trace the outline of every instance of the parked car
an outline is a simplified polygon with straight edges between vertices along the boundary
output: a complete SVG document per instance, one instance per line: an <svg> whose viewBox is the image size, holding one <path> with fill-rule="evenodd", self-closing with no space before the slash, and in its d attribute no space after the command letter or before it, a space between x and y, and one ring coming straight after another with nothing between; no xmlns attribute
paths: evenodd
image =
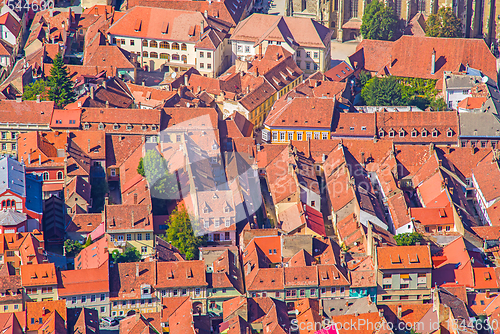
<svg viewBox="0 0 500 334"><path fill-rule="evenodd" d="M101 319L102 324L110 326L113 326L118 325L119 322L115 319L110 317L106 317Z"/></svg>

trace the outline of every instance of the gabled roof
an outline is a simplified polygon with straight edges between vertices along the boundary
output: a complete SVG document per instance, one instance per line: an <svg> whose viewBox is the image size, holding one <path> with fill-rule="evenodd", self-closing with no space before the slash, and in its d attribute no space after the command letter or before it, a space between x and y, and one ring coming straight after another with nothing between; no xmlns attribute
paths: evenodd
<svg viewBox="0 0 500 334"><path fill-rule="evenodd" d="M296 97L296 98L285 101L278 105L273 106L273 108L269 113L264 123L267 126L273 128L288 128L293 127L327 129L331 129L335 106L335 100L329 99ZM307 109L308 113L302 112Z"/></svg>
<svg viewBox="0 0 500 334"><path fill-rule="evenodd" d="M377 247L377 256L378 268L382 270L393 269L402 269L404 270L420 268L425 269L432 269L432 264L429 247L427 246L404 246L382 247Z"/></svg>
<svg viewBox="0 0 500 334"><path fill-rule="evenodd" d="M58 288L58 295L65 297L78 295L88 293L109 293L109 285L108 266L107 263L98 268L71 270L60 271L60 280Z"/></svg>
<svg viewBox="0 0 500 334"><path fill-rule="evenodd" d="M209 285L206 280L205 266L204 262L200 260L194 261L157 262L158 271L157 278L157 285L158 289L176 287L201 287Z"/></svg>
<svg viewBox="0 0 500 334"><path fill-rule="evenodd" d="M10 12L6 12L6 13L0 16L0 25L2 25L6 27L16 38L18 37L21 30L21 25L14 17Z"/></svg>
<svg viewBox="0 0 500 334"><path fill-rule="evenodd" d="M110 299L141 299L141 286L145 284L150 285L152 289L156 287L156 262L150 261L152 262L143 262L119 263L110 268L109 278L110 286Z"/></svg>
<svg viewBox="0 0 500 334"><path fill-rule="evenodd" d="M105 205L105 217L106 231L109 233L113 233L129 231L141 231L145 232L149 231L153 231L153 222L151 206L144 204L123 204L119 205Z"/></svg>
<svg viewBox="0 0 500 334"><path fill-rule="evenodd" d="M28 302L27 301L26 306L26 325L28 331L37 331L51 317L53 322L55 321L55 315L57 312L58 318L62 318L63 322L67 319L66 304L66 300L56 300L52 301ZM52 333L56 333L62 329L58 327L58 329Z"/></svg>
<svg viewBox="0 0 500 334"><path fill-rule="evenodd" d="M8 189L14 193L22 197L26 197L25 173L25 169L23 165L10 156L7 155L0 158L0 169L4 171L3 173L0 173L0 193L4 192Z"/></svg>

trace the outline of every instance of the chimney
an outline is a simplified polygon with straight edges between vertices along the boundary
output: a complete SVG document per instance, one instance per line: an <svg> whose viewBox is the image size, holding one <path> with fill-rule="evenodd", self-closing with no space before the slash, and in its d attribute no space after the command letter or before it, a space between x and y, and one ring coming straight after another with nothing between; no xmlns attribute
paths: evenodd
<svg viewBox="0 0 500 334"><path fill-rule="evenodd" d="M28 164L32 163L31 162L31 153L28 153Z"/></svg>
<svg viewBox="0 0 500 334"><path fill-rule="evenodd" d="M436 52L434 48L432 53L431 68L431 74L434 75L435 73L436 54Z"/></svg>
<svg viewBox="0 0 500 334"><path fill-rule="evenodd" d="M490 298L490 292L488 289L486 292L486 298Z"/></svg>
<svg viewBox="0 0 500 334"><path fill-rule="evenodd" d="M107 79L104 80L102 86L103 84L104 89L107 89Z"/></svg>
<svg viewBox="0 0 500 334"><path fill-rule="evenodd" d="M40 103L40 95L38 95L40 94L36 95L36 102L39 103Z"/></svg>
<svg viewBox="0 0 500 334"><path fill-rule="evenodd" d="M109 205L109 198L107 195L105 198L105 206Z"/></svg>
<svg viewBox="0 0 500 334"><path fill-rule="evenodd" d="M90 96L92 100L94 100L95 92L95 88L96 87L92 86L90 88Z"/></svg>
<svg viewBox="0 0 500 334"><path fill-rule="evenodd" d="M380 318L384 317L384 311L381 307L378 311L379 315Z"/></svg>
<svg viewBox="0 0 500 334"><path fill-rule="evenodd" d="M204 31L204 21L201 21L200 24L200 28L201 26L199 38L201 41L201 37Z"/></svg>
<svg viewBox="0 0 500 334"><path fill-rule="evenodd" d="M41 153L39 153L39 159L38 162L39 160L39 165L41 165Z"/></svg>
<svg viewBox="0 0 500 334"><path fill-rule="evenodd" d="M135 226L134 214L134 210L132 210L131 213L131 223L133 229Z"/></svg>
<svg viewBox="0 0 500 334"><path fill-rule="evenodd" d="M137 203L138 196L137 193L134 193L134 205L138 204Z"/></svg>
<svg viewBox="0 0 500 334"><path fill-rule="evenodd" d="M399 320L402 316L402 306L400 305L398 305L397 310L397 317Z"/></svg>
<svg viewBox="0 0 500 334"><path fill-rule="evenodd" d="M16 102L22 102L22 95L18 95L17 97L16 95Z"/></svg>
<svg viewBox="0 0 500 334"><path fill-rule="evenodd" d="M208 11L206 10L205 9L204 14L205 19L208 19Z"/></svg>
<svg viewBox="0 0 500 334"><path fill-rule="evenodd" d="M80 107L82 107L82 102L80 99L78 102L78 107L82 108Z"/></svg>
<svg viewBox="0 0 500 334"><path fill-rule="evenodd" d="M105 102L105 107L108 108L109 108L109 102L107 99Z"/></svg>
<svg viewBox="0 0 500 334"><path fill-rule="evenodd" d="M142 86L145 86L145 81L142 81Z"/></svg>
<svg viewBox="0 0 500 334"><path fill-rule="evenodd" d="M365 165L365 153L363 152L361 152L361 165L364 169Z"/></svg>
<svg viewBox="0 0 500 334"><path fill-rule="evenodd" d="M90 153L91 152L90 139L88 139L88 153Z"/></svg>
<svg viewBox="0 0 500 334"><path fill-rule="evenodd" d="M184 76L184 84L187 88L188 84L188 78L186 74Z"/></svg>
<svg viewBox="0 0 500 334"><path fill-rule="evenodd" d="M139 277L139 263L136 263L136 277Z"/></svg>

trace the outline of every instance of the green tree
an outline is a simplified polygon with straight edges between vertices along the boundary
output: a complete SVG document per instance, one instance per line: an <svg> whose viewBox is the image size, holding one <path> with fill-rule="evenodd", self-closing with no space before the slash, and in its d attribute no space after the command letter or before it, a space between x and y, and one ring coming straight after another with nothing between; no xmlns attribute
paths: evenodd
<svg viewBox="0 0 500 334"><path fill-rule="evenodd" d="M114 263L138 262L141 260L141 255L138 250L134 247L128 247L122 252L124 253L121 253L117 250L112 251L111 256Z"/></svg>
<svg viewBox="0 0 500 334"><path fill-rule="evenodd" d="M26 100L36 100L38 95L39 97L40 95L40 100L44 101L48 99L47 88L47 83L43 80L39 79L41 80L36 80L36 81L25 86L24 87L23 99Z"/></svg>
<svg viewBox="0 0 500 334"><path fill-rule="evenodd" d="M436 37L457 38L463 36L462 31L462 26L461 22L458 17L454 14L453 9L449 7L441 7L436 14L431 14L426 22L427 27L426 30L426 36L432 37Z"/></svg>
<svg viewBox="0 0 500 334"><path fill-rule="evenodd" d="M194 234L193 228L191 224L190 218L185 208L180 209L182 210L174 209L169 218L169 224L163 239L169 242L183 254L184 254L187 260L195 259L198 254L198 247L202 245L204 241L204 237L196 237Z"/></svg>
<svg viewBox="0 0 500 334"><path fill-rule="evenodd" d="M363 88L366 84L372 77L371 73L366 71L362 70L359 75L358 80L358 86L362 88Z"/></svg>
<svg viewBox="0 0 500 334"><path fill-rule="evenodd" d="M388 40L393 40L399 37L400 33L398 18L394 13L391 7L385 5L384 2L378 0L374 0L366 6L362 21L361 29L360 30L361 34L365 39Z"/></svg>
<svg viewBox="0 0 500 334"><path fill-rule="evenodd" d="M365 102L369 106L392 106L405 105L406 101L402 97L402 91L401 86L396 77L387 77L381 78L375 77L367 81L361 92L361 96Z"/></svg>
<svg viewBox="0 0 500 334"><path fill-rule="evenodd" d="M92 240L90 235L89 235L84 245L84 249L85 248L91 245L92 244Z"/></svg>
<svg viewBox="0 0 500 334"><path fill-rule="evenodd" d="M416 232L413 232L409 233L404 233L393 236L398 246L409 246L414 245L418 242L422 241L423 239L422 235Z"/></svg>
<svg viewBox="0 0 500 334"><path fill-rule="evenodd" d="M445 100L442 98L437 98L433 100L432 100L429 105L432 111L442 111L447 109L447 106Z"/></svg>
<svg viewBox="0 0 500 334"><path fill-rule="evenodd" d="M169 173L167 163L163 156L155 149L151 149L146 152L143 161L143 167L145 176L152 187L151 196L156 198L165 199L178 199L178 193L177 178L173 175ZM139 173L139 166L138 171Z"/></svg>
<svg viewBox="0 0 500 334"><path fill-rule="evenodd" d="M70 79L68 69L64 63L62 55L58 53L53 62L53 65L50 71L50 75L48 79L48 83L49 89L48 95L49 99L55 102L58 107L62 107L69 103L74 101L76 96L73 90L73 84Z"/></svg>
<svg viewBox="0 0 500 334"><path fill-rule="evenodd" d="M64 243L65 253L66 251L66 256L73 257L77 255L80 251L84 249L84 247L80 242L67 239Z"/></svg>
<svg viewBox="0 0 500 334"><path fill-rule="evenodd" d="M137 173L144 177L145 177L145 173L144 168L143 158L141 157L139 161L137 169Z"/></svg>

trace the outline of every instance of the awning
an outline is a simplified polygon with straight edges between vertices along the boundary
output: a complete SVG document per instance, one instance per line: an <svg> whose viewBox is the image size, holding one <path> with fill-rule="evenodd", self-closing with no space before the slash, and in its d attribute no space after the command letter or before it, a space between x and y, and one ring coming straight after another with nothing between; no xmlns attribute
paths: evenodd
<svg viewBox="0 0 500 334"><path fill-rule="evenodd" d="M411 278L410 277L409 274L400 274L400 278L403 279L407 280Z"/></svg>

